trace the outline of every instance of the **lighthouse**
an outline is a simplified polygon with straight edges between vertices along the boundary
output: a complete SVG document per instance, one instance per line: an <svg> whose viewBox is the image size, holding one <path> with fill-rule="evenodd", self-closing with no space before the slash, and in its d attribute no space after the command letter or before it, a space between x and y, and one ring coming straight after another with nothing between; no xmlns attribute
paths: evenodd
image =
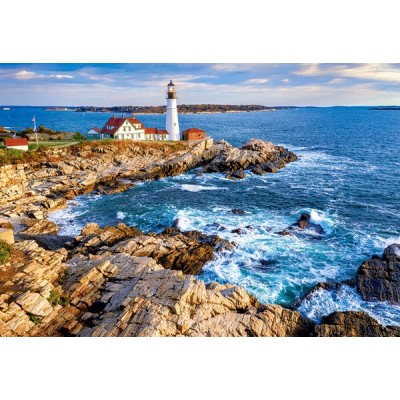
<svg viewBox="0 0 400 400"><path fill-rule="evenodd" d="M175 86L171 80L167 87L167 101L166 124L166 130L169 135L169 139L175 141L180 141L180 135L178 118L177 107L176 98L177 100L177 94L175 90Z"/></svg>

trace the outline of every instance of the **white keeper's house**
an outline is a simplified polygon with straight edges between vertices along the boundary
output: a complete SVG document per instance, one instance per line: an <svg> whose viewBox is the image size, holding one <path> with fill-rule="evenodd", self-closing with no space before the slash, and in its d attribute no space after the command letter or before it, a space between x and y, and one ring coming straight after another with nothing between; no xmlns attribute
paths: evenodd
<svg viewBox="0 0 400 400"><path fill-rule="evenodd" d="M124 117L123 113L121 117L116 117L115 113L106 123L100 131L100 135L103 137L107 137L122 140L128 139L133 140L168 140L169 136L167 131L155 128L145 128L142 122L137 119L133 114L128 118Z"/></svg>

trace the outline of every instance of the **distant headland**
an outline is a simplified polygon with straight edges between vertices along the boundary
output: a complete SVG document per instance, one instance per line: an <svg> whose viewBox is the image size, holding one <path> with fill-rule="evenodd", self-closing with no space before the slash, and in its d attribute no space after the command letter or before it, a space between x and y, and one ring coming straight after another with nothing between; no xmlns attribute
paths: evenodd
<svg viewBox="0 0 400 400"><path fill-rule="evenodd" d="M298 108L293 106L281 106L271 107L260 105L235 105L213 104L181 104L179 107L179 114L186 114L216 113L235 112L267 111ZM162 114L166 113L166 105L161 106L114 106L110 107L90 106L68 107L47 107L43 110L50 111L64 111L87 112L97 112L120 113L149 114Z"/></svg>

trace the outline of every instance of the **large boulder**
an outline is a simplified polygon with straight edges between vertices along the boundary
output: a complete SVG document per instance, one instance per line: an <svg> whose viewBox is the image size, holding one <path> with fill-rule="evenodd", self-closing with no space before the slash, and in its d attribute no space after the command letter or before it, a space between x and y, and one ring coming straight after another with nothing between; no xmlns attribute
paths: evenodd
<svg viewBox="0 0 400 400"><path fill-rule="evenodd" d="M400 337L400 327L382 326L373 318L364 312L347 311L349 312L335 312L323 318L321 324L315 326L315 336L334 337Z"/></svg>
<svg viewBox="0 0 400 400"><path fill-rule="evenodd" d="M375 256L368 260L362 263L357 272L356 280L357 288L364 300L371 301L387 301L394 304L400 304L400 244L392 244L385 249L382 258Z"/></svg>

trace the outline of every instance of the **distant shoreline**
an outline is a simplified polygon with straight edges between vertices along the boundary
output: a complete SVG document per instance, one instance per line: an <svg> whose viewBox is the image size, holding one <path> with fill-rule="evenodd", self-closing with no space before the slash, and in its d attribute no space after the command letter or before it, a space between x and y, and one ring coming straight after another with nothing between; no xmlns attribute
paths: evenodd
<svg viewBox="0 0 400 400"><path fill-rule="evenodd" d="M245 112L264 111L275 111L285 109L295 109L298 107L292 106L282 106L270 107L259 105L230 105L208 104L182 104L177 106L180 114L206 114L229 113ZM121 106L107 107L85 106L81 106L79 107L46 107L42 110L49 111L67 111L87 113L88 112L116 113L137 114L166 114L166 106Z"/></svg>

